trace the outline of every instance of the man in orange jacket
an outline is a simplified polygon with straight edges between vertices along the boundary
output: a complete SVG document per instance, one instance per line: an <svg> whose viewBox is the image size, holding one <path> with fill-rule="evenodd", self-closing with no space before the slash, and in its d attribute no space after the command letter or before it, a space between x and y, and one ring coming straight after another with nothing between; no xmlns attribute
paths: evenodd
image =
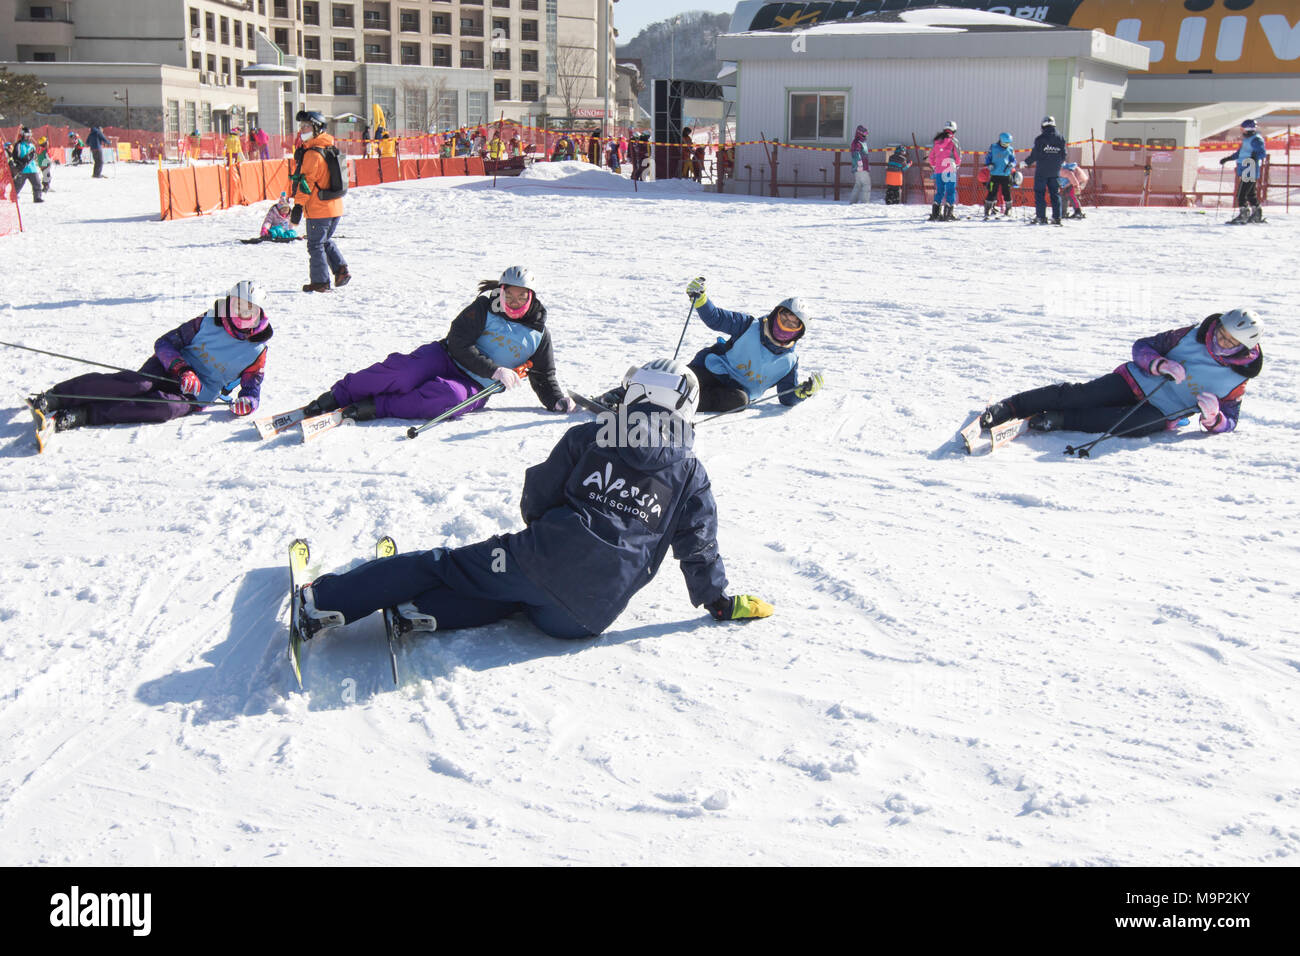
<svg viewBox="0 0 1300 956"><path fill-rule="evenodd" d="M321 198L320 193L330 189L331 172L323 150L335 145L335 139L325 131L326 119L319 111L301 111L296 115L303 144L295 151L296 169L292 182L294 199L302 206L307 220L306 237L310 263L310 281L301 288L305 293L330 291L332 273L335 287L343 287L351 278L346 262L332 238L343 213L343 198Z"/></svg>

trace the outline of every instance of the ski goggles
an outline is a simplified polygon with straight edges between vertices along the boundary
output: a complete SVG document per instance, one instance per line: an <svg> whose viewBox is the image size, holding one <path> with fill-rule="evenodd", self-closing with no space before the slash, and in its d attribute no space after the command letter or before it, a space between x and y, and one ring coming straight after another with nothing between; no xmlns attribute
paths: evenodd
<svg viewBox="0 0 1300 956"><path fill-rule="evenodd" d="M790 341L804 331L804 324L799 318L787 309L778 309L774 317L772 325L772 336L779 341Z"/></svg>

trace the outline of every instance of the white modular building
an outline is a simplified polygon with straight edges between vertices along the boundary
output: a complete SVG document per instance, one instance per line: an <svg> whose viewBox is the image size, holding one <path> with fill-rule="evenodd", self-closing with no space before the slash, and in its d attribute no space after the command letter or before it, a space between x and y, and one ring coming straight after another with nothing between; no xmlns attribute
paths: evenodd
<svg viewBox="0 0 1300 956"><path fill-rule="evenodd" d="M847 149L859 124L869 128L869 147L918 142L924 149L947 121L956 120L963 150L985 150L1004 130L1013 134L1017 149L1031 145L1044 115L1053 115L1066 142L1088 139L1094 130L1100 138L1116 103L1124 97L1129 72L1147 68L1148 48L1095 30L1050 25L990 12L939 7L874 14L805 28L793 27L719 35L717 57L736 64L719 78L735 86L738 143L767 139L805 148L780 150L779 181L819 184L832 166L833 149ZM753 172L769 164L762 145L739 145L736 154L737 178L730 188L745 192L746 165ZM872 162L883 162L883 153L875 153ZM841 182L853 179L845 169Z"/></svg>

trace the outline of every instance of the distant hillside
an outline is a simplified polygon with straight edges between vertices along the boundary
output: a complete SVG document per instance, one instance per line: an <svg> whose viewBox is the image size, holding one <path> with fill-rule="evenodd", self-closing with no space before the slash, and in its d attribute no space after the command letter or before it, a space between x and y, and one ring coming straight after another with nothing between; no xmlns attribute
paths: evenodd
<svg viewBox="0 0 1300 956"><path fill-rule="evenodd" d="M640 105L648 111L651 107L651 79L669 77L670 61L677 79L714 81L721 66L715 55L716 36L727 29L731 18L731 13L709 13L702 11L692 11L681 15L675 34L670 19L649 25L627 43L616 48L619 62L627 58L640 59L643 65L646 87L639 96Z"/></svg>

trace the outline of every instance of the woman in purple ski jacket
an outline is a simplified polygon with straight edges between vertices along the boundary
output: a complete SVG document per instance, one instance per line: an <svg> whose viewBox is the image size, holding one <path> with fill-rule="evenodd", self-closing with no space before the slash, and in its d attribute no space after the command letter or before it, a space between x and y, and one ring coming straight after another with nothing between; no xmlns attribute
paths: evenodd
<svg viewBox="0 0 1300 956"><path fill-rule="evenodd" d="M1201 428L1217 435L1235 429L1246 384L1262 369L1261 321L1254 312L1240 308L1208 316L1198 325L1183 327L1138 340L1132 347L1132 360L1119 366L1115 371L1087 383L1059 384L1022 392L989 406L980 417L981 427L991 428L1016 418L1028 418L1029 427L1039 431L1068 430L1099 433L1111 431L1122 418L1123 429L1115 434L1138 437L1174 427L1181 417L1199 411Z"/></svg>
<svg viewBox="0 0 1300 956"><path fill-rule="evenodd" d="M432 419L497 382L511 390L525 379L514 370L531 360L532 366L525 376L543 406L555 412L572 412L576 406L557 381L551 337L545 326L546 310L534 293L531 273L521 266L511 266L496 280L481 280L478 297L454 319L445 338L419 347L411 353L391 353L385 360L344 376L304 409L309 417L343 408L344 417L362 421L378 418ZM484 407L488 397L467 406L460 414Z"/></svg>

